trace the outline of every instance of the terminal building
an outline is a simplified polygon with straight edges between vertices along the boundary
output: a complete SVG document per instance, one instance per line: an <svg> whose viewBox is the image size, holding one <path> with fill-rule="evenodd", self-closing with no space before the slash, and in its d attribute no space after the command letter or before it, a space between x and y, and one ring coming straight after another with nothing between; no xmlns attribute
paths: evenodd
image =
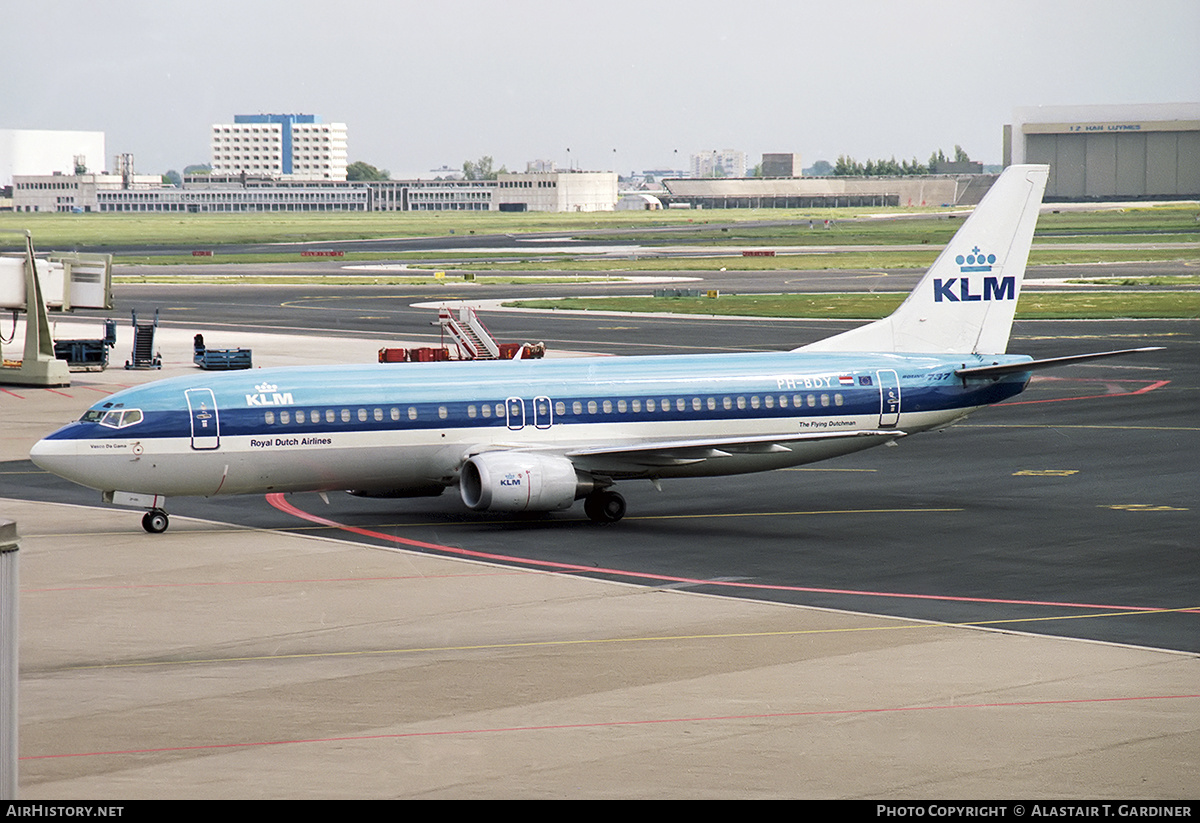
<svg viewBox="0 0 1200 823"><path fill-rule="evenodd" d="M15 212L161 212L165 213L343 211L533 211L586 212L615 210L618 197L615 172L554 172L499 175L497 180L398 180L376 181L292 180L244 174L188 175L182 187L162 183L159 175L81 174L15 175L12 198Z"/></svg>
<svg viewBox="0 0 1200 823"><path fill-rule="evenodd" d="M73 174L60 173L21 175L13 175L13 198L14 212L97 212L102 198L115 195L130 198L134 195L143 195L162 186L160 175L113 174L106 172L95 173L86 172Z"/></svg>
<svg viewBox="0 0 1200 823"><path fill-rule="evenodd" d="M1045 197L1046 201L1200 198L1200 103L1171 104L1039 107L1015 109L1013 123L1004 129L1004 164L1047 163L1051 169Z"/></svg>

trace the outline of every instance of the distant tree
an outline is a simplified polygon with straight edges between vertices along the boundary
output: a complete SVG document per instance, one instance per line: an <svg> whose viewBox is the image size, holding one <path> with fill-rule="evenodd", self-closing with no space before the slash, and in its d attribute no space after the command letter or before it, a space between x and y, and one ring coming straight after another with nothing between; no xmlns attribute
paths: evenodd
<svg viewBox="0 0 1200 823"><path fill-rule="evenodd" d="M493 169L493 158L489 156L483 156L473 162L469 160L463 162L463 175L466 180L495 180L502 173L507 173L507 169L503 166L498 170Z"/></svg>
<svg viewBox="0 0 1200 823"><path fill-rule="evenodd" d="M831 173L836 176L901 176L922 175L930 173L930 168L920 163L915 157L910 161L897 161L894 156L886 160L868 160L864 165L847 156L839 156L837 163L831 167L824 161L818 161L812 168L805 171L809 174L826 174ZM931 158L931 163L936 163L939 154L945 163L944 154L937 152Z"/></svg>
<svg viewBox="0 0 1200 823"><path fill-rule="evenodd" d="M833 170L833 175L838 176L860 176L866 173L865 167L850 157L839 155Z"/></svg>
<svg viewBox="0 0 1200 823"><path fill-rule="evenodd" d="M211 174L211 166L207 164L193 164L184 167L183 172L183 176L206 175Z"/></svg>
<svg viewBox="0 0 1200 823"><path fill-rule="evenodd" d="M962 148L962 147L956 144L954 148L955 152L954 162L970 162L970 159L968 155Z"/></svg>
<svg viewBox="0 0 1200 823"><path fill-rule="evenodd" d="M361 161L356 161L349 164L346 171L348 181L373 181L390 180L390 175L386 169L381 170L368 163Z"/></svg>
<svg viewBox="0 0 1200 823"><path fill-rule="evenodd" d="M827 161L823 160L818 160L808 169L804 170L804 173L814 176L826 176L833 173L834 166Z"/></svg>
<svg viewBox="0 0 1200 823"><path fill-rule="evenodd" d="M182 186L182 178L178 171L172 169L167 171L166 173L162 175L162 183L178 186Z"/></svg>

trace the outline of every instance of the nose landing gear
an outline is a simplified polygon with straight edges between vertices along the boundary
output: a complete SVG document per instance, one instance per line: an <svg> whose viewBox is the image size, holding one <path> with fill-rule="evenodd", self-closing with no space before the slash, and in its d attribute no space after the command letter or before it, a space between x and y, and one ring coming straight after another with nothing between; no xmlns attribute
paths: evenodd
<svg viewBox="0 0 1200 823"><path fill-rule="evenodd" d="M142 526L145 531L152 534L160 534L166 531L169 525L169 518L167 513L161 509L156 508L145 513L142 519Z"/></svg>

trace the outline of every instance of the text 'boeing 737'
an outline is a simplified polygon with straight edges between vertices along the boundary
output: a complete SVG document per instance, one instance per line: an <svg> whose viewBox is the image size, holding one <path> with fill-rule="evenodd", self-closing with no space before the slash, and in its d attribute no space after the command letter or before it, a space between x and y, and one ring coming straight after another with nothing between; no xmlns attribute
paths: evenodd
<svg viewBox="0 0 1200 823"><path fill-rule="evenodd" d="M429 497L455 486L469 509L496 512L542 512L566 509L582 498L588 517L607 523L622 519L627 503L614 487L623 481L730 475L774 470L836 457L953 423L976 409L1017 396L1037 369L1147 349L1087 354L1041 361L1005 353L1049 167L1025 164L1007 169L902 305L886 318L789 352L462 363L281 368L165 380L116 393L35 445L30 458L43 469L102 492L107 503L147 509L142 526L152 533L166 530L165 497L337 490L379 497Z"/></svg>

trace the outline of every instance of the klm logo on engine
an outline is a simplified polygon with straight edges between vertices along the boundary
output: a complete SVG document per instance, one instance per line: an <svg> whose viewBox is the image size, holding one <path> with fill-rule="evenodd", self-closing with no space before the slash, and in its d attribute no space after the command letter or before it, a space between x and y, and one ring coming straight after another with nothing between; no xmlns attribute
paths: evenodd
<svg viewBox="0 0 1200 823"><path fill-rule="evenodd" d="M245 394L247 406L294 405L293 395L289 392L281 393L277 391L277 385L265 383L255 385L256 394Z"/></svg>
<svg viewBox="0 0 1200 823"><path fill-rule="evenodd" d="M500 482L500 486L505 487L520 487L522 484L522 476L518 473L507 473Z"/></svg>
<svg viewBox="0 0 1200 823"><path fill-rule="evenodd" d="M988 302L1008 300L1016 300L1016 282L1013 276L1001 277L991 276L971 277L967 274L991 272L997 259L995 254L984 254L977 245L968 255L956 255L955 260L964 276L944 279L938 278L933 279L934 302Z"/></svg>

